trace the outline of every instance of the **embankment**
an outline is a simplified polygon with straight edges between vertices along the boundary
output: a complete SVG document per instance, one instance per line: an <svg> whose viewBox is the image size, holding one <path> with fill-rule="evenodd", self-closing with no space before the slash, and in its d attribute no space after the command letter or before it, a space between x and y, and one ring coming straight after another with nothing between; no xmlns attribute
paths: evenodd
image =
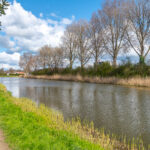
<svg viewBox="0 0 150 150"><path fill-rule="evenodd" d="M25 78L38 79L57 80L66 81L85 82L92 83L102 84L106 84L123 85L128 86L145 87L150 87L150 77L146 77L144 78L140 77L126 78L109 77L83 77L79 75L75 76L69 75L55 75L49 76L45 75L37 76L30 75L25 77Z"/></svg>

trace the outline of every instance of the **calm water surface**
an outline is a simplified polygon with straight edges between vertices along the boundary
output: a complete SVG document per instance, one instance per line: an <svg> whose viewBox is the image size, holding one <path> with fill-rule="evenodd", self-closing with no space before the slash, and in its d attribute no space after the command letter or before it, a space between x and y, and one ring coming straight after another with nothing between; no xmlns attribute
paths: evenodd
<svg viewBox="0 0 150 150"><path fill-rule="evenodd" d="M79 117L83 120L93 121L96 128L100 128L104 127L108 131L109 131L118 135L125 135L129 138L141 136L144 141L146 145L150 143L150 90L148 89L131 88L127 87L111 85L95 84L58 81L40 80L34 79L12 78L0 78L0 82L3 83L12 94L17 97L26 97L31 99L39 104L43 103L50 107L63 113L65 119L75 117Z"/></svg>

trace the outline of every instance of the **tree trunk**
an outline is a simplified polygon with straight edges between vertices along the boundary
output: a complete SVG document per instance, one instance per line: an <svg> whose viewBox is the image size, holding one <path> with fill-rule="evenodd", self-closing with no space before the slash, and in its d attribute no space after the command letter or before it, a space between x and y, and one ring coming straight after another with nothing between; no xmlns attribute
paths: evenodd
<svg viewBox="0 0 150 150"><path fill-rule="evenodd" d="M82 62L81 63L81 70L83 70L84 66Z"/></svg>
<svg viewBox="0 0 150 150"><path fill-rule="evenodd" d="M139 64L141 65L145 64L145 60L144 56L140 55L142 56L139 56Z"/></svg>
<svg viewBox="0 0 150 150"><path fill-rule="evenodd" d="M96 50L95 62L94 66L96 71L97 71L98 65L98 55Z"/></svg>
<svg viewBox="0 0 150 150"><path fill-rule="evenodd" d="M69 68L72 70L73 63L71 59L70 60L70 64Z"/></svg>
<svg viewBox="0 0 150 150"><path fill-rule="evenodd" d="M85 69L84 68L83 60L81 60L81 70Z"/></svg>
<svg viewBox="0 0 150 150"><path fill-rule="evenodd" d="M98 58L96 56L95 61L95 63L94 65L96 72L98 68Z"/></svg>
<svg viewBox="0 0 150 150"><path fill-rule="evenodd" d="M117 65L117 57L115 55L113 58L113 66L116 67Z"/></svg>

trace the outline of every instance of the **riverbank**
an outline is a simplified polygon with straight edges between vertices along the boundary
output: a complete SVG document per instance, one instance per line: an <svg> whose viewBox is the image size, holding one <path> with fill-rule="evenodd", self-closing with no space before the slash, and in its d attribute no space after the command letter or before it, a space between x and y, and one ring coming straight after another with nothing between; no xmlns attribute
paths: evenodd
<svg viewBox="0 0 150 150"><path fill-rule="evenodd" d="M112 138L108 135L104 134L104 130L99 131L99 130L94 129L93 124L87 125L88 124L81 125L81 122L79 120L75 120L64 122L63 116L59 113L47 108L42 105L38 107L30 100L22 98L15 98L11 96L10 92L8 92L4 86L0 85L0 127L4 132L5 137L6 135L6 140L11 148L20 150L25 149L37 149L41 150L50 149L65 150L69 149L71 150L78 149L82 150L83 149L89 150L116 149L125 150L129 149L128 146L123 143L118 142L114 137ZM132 144L132 149L136 149L134 144Z"/></svg>
<svg viewBox="0 0 150 150"><path fill-rule="evenodd" d="M150 77L146 77L144 78L140 77L126 78L109 77L101 78L103 77L83 77L79 75L75 76L71 75L55 75L49 76L45 75L37 76L29 75L31 76L25 76L25 78L38 79L56 80L64 81L68 81L83 82L91 83L104 84L106 84L121 85L128 86L145 87L150 87Z"/></svg>
<svg viewBox="0 0 150 150"><path fill-rule="evenodd" d="M0 75L0 77L19 77L19 75Z"/></svg>

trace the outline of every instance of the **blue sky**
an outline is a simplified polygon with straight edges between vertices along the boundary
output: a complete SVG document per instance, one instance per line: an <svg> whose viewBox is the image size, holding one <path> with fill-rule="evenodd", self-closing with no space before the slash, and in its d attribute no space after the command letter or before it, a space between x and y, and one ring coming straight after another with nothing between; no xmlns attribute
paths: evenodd
<svg viewBox="0 0 150 150"><path fill-rule="evenodd" d="M25 9L32 12L32 13L38 17L40 13L43 13L44 17L50 17L48 16L52 13L56 13L55 14L62 17L66 17L68 18L74 15L77 20L82 18L84 19L88 19L90 18L92 13L101 7L102 1L103 0L17 0L17 2L21 3L21 4L24 8ZM11 2L13 2L13 0L8 0Z"/></svg>
<svg viewBox="0 0 150 150"><path fill-rule="evenodd" d="M90 20L93 12L100 8L102 4L102 0L8 0L11 4L6 12L6 15L1 17L0 19L2 22L2 31L0 31L0 68L6 68L4 69L14 68L18 68L19 59L21 54L25 52L30 52L34 53L38 52L39 48L47 44L53 46L58 46L61 42L61 38L64 32L67 25L71 24L74 20L85 19Z"/></svg>

